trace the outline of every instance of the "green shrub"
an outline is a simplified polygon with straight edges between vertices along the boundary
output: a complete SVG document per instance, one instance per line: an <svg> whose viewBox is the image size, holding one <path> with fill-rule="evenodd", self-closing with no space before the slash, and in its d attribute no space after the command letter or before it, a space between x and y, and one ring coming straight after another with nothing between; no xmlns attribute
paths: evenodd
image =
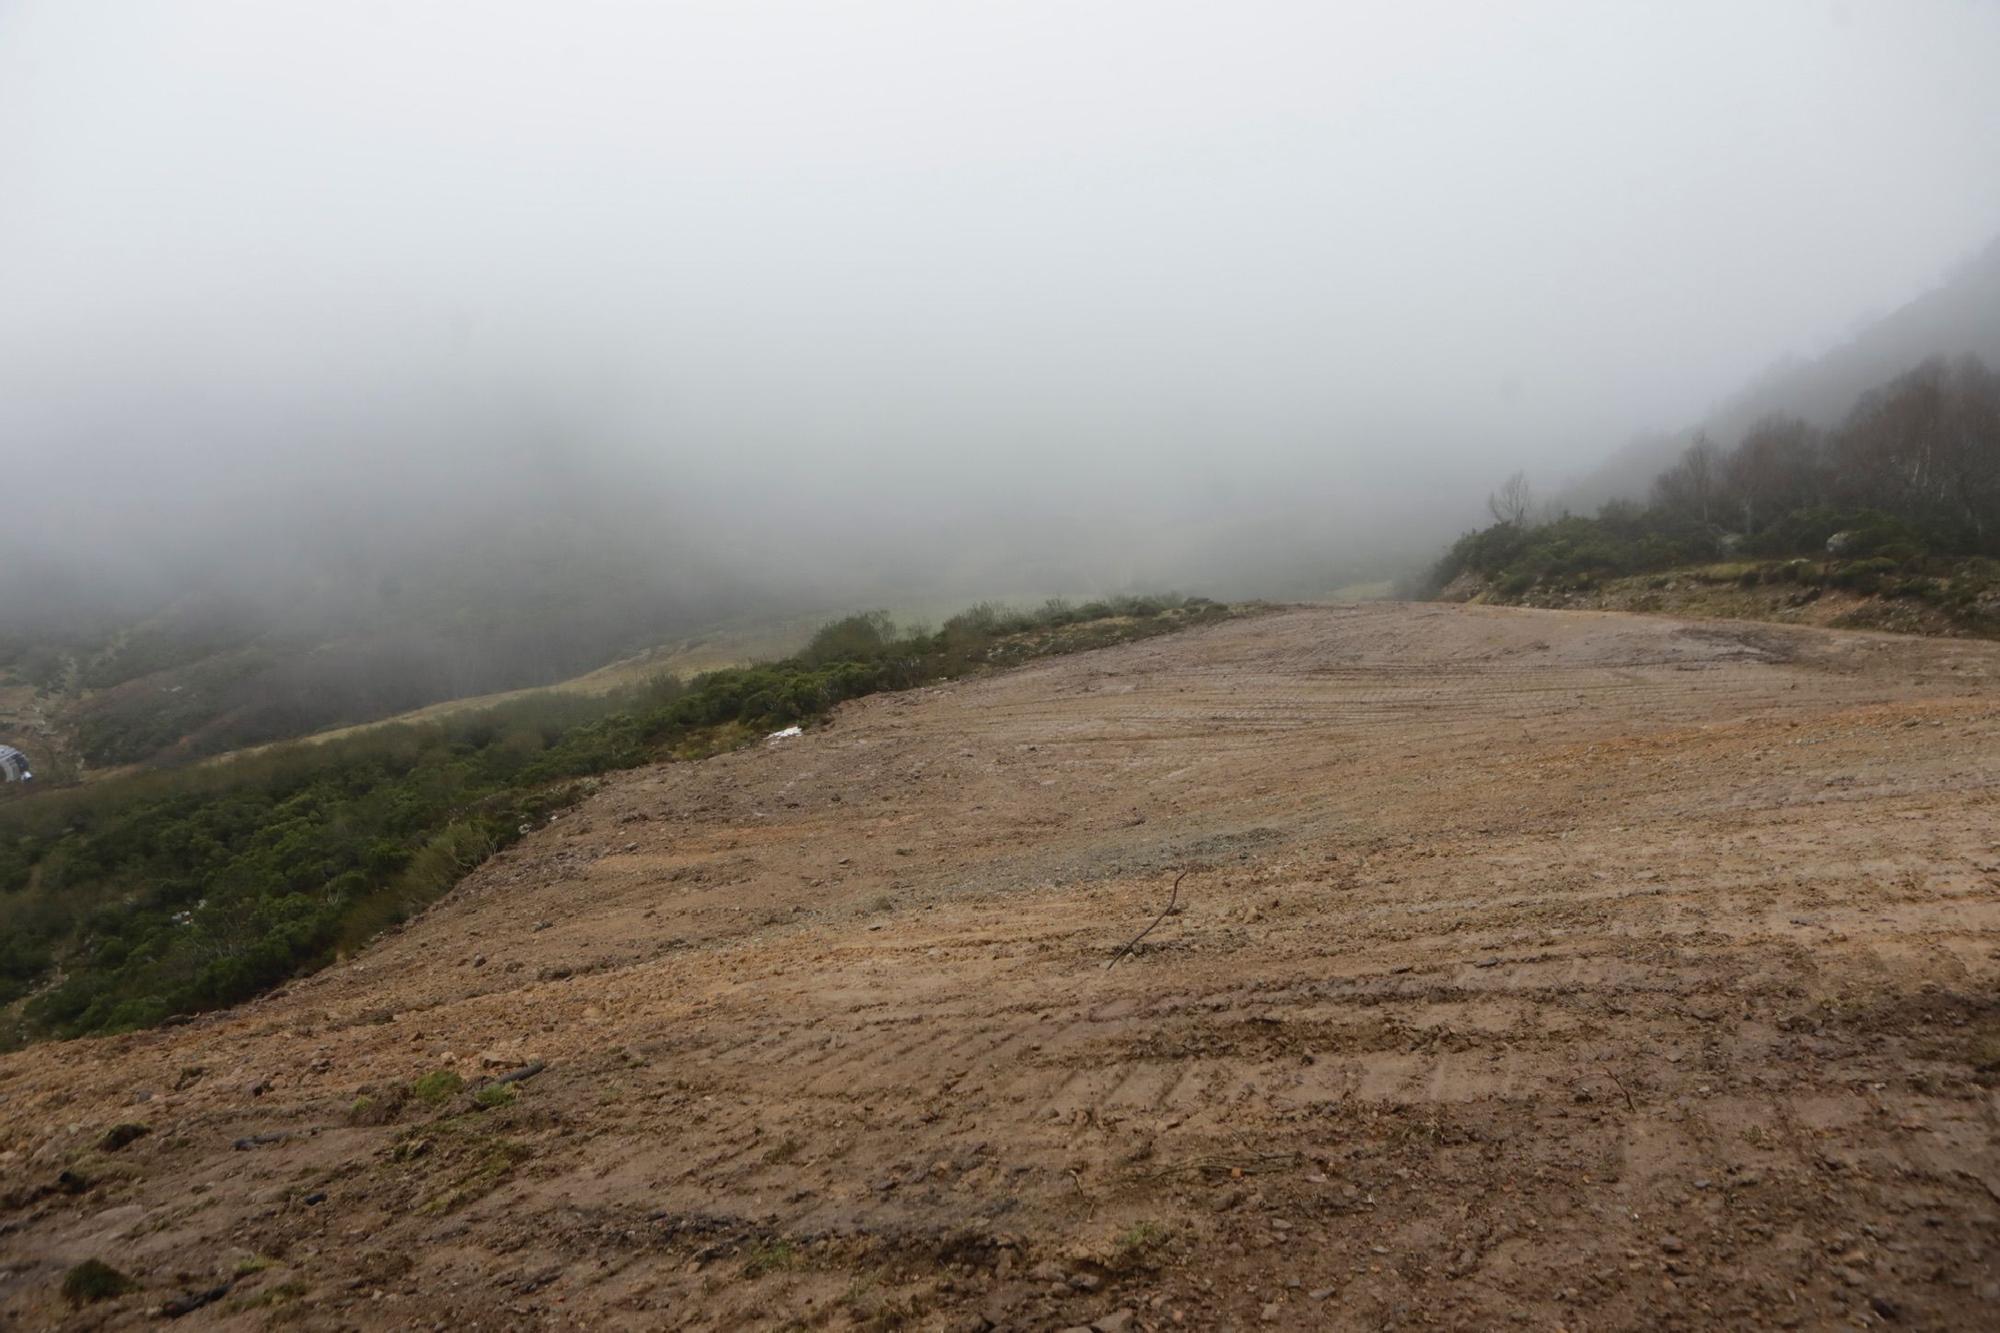
<svg viewBox="0 0 2000 1333"><path fill-rule="evenodd" d="M62 1294L71 1305L77 1306L115 1298L137 1289L138 1284L122 1272L96 1259L88 1259L69 1269L62 1283Z"/></svg>
<svg viewBox="0 0 2000 1333"><path fill-rule="evenodd" d="M1901 566L1898 561L1883 556L1847 562L1836 567L1828 580L1833 586L1865 593L1873 593L1879 589L1885 576L1895 574Z"/></svg>
<svg viewBox="0 0 2000 1333"><path fill-rule="evenodd" d="M845 661L872 661L883 655L895 639L894 622L886 611L878 610L846 617L821 627L798 656L800 661L816 666Z"/></svg>

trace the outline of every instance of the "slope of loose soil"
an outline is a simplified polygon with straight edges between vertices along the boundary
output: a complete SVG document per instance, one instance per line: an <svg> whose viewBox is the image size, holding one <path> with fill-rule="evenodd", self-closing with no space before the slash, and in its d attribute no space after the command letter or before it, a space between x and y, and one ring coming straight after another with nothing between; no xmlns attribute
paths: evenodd
<svg viewBox="0 0 2000 1333"><path fill-rule="evenodd" d="M1382 604L1278 613L853 706L804 738L708 761L629 773L486 868L405 932L281 995L174 1030L34 1049L0 1059L0 1324L123 1327L170 1297L235 1284L182 1323L246 1327L1062 1327L1135 1312L1128 1326L1533 1327L1984 1327L2000 1289L2000 645L1586 613ZM57 1292L67 1267L94 1256L133 1276L142 1290L69 1315ZM1108 972L1105 960L1158 914L1180 869L1182 910ZM470 1086L536 1060L547 1066L481 1111ZM469 1084L433 1107L396 1090L444 1068ZM125 1120L152 1131L114 1153L95 1145Z"/></svg>

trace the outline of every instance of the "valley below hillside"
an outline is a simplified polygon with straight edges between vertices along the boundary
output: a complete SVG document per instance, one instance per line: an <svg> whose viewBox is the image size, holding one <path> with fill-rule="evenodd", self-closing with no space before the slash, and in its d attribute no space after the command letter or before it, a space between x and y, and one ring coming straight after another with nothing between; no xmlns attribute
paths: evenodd
<svg viewBox="0 0 2000 1333"><path fill-rule="evenodd" d="M1497 1328L1982 1327L2000 1291L2000 643L1605 612L1387 603L1286 609L841 706L824 727L712 758L616 773L372 947L254 1002L158 1030L44 1045L0 1056L0 1326L182 1328Z"/></svg>

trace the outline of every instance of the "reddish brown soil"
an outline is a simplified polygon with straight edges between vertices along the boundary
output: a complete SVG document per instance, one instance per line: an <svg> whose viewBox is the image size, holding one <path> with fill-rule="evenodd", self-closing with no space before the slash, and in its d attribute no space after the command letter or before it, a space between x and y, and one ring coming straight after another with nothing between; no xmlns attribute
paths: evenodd
<svg viewBox="0 0 2000 1333"><path fill-rule="evenodd" d="M1060 1327L1104 1320L1131 1327L1991 1328L2000 1267L2000 645L1586 613L1387 605L1279 613L854 706L806 737L704 762L632 772L492 864L403 933L281 995L177 1029L34 1049L0 1060L0 1324L118 1326L254 1267L181 1327ZM133 1275L141 1291L71 1313L57 1292L66 1268L93 1256ZM475 1109L477 1079L540 1060L510 1105ZM446 1067L469 1085L433 1109L395 1090ZM1113 969L1105 962L1159 912L1180 869L1183 908ZM115 1153L95 1145L124 1120L152 1131Z"/></svg>

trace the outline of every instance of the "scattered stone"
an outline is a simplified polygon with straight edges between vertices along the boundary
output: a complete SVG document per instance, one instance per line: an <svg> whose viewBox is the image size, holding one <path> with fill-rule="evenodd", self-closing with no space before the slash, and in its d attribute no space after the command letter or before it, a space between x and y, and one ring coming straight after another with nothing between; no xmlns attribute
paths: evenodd
<svg viewBox="0 0 2000 1333"><path fill-rule="evenodd" d="M1066 1281L1067 1275L1062 1266L1052 1261L1042 1261L1029 1270L1028 1277L1032 1280L1045 1283Z"/></svg>
<svg viewBox="0 0 2000 1333"><path fill-rule="evenodd" d="M1685 1250L1685 1244L1676 1236L1670 1234L1662 1237L1660 1244L1661 1249L1667 1254L1682 1254Z"/></svg>
<svg viewBox="0 0 2000 1333"><path fill-rule="evenodd" d="M493 1081L497 1085L504 1085L522 1082L534 1078L546 1069L546 1061L534 1060L523 1066L500 1075Z"/></svg>
<svg viewBox="0 0 2000 1333"><path fill-rule="evenodd" d="M1098 1333L1127 1333L1131 1329L1136 1318L1136 1311L1128 1307L1119 1309L1093 1322L1092 1328Z"/></svg>
<svg viewBox="0 0 2000 1333"><path fill-rule="evenodd" d="M1261 1312L1261 1319L1265 1322L1277 1322L1282 1312L1281 1302L1273 1301L1264 1305Z"/></svg>
<svg viewBox="0 0 2000 1333"><path fill-rule="evenodd" d="M288 1136L285 1132L268 1132L239 1138L233 1141L232 1148L237 1151L244 1151L284 1141Z"/></svg>
<svg viewBox="0 0 2000 1333"><path fill-rule="evenodd" d="M1080 1273L1071 1276L1068 1280L1069 1285L1076 1290L1087 1293L1095 1291L1101 1284L1101 1278L1094 1274Z"/></svg>
<svg viewBox="0 0 2000 1333"><path fill-rule="evenodd" d="M158 1309L158 1314L167 1319L179 1318L222 1299L231 1291L232 1283L225 1283L199 1292L185 1294L166 1301Z"/></svg>
<svg viewBox="0 0 2000 1333"><path fill-rule="evenodd" d="M1312 1290L1308 1294L1308 1299L1316 1303L1323 1302L1331 1297L1336 1289L1329 1287L1324 1287Z"/></svg>

